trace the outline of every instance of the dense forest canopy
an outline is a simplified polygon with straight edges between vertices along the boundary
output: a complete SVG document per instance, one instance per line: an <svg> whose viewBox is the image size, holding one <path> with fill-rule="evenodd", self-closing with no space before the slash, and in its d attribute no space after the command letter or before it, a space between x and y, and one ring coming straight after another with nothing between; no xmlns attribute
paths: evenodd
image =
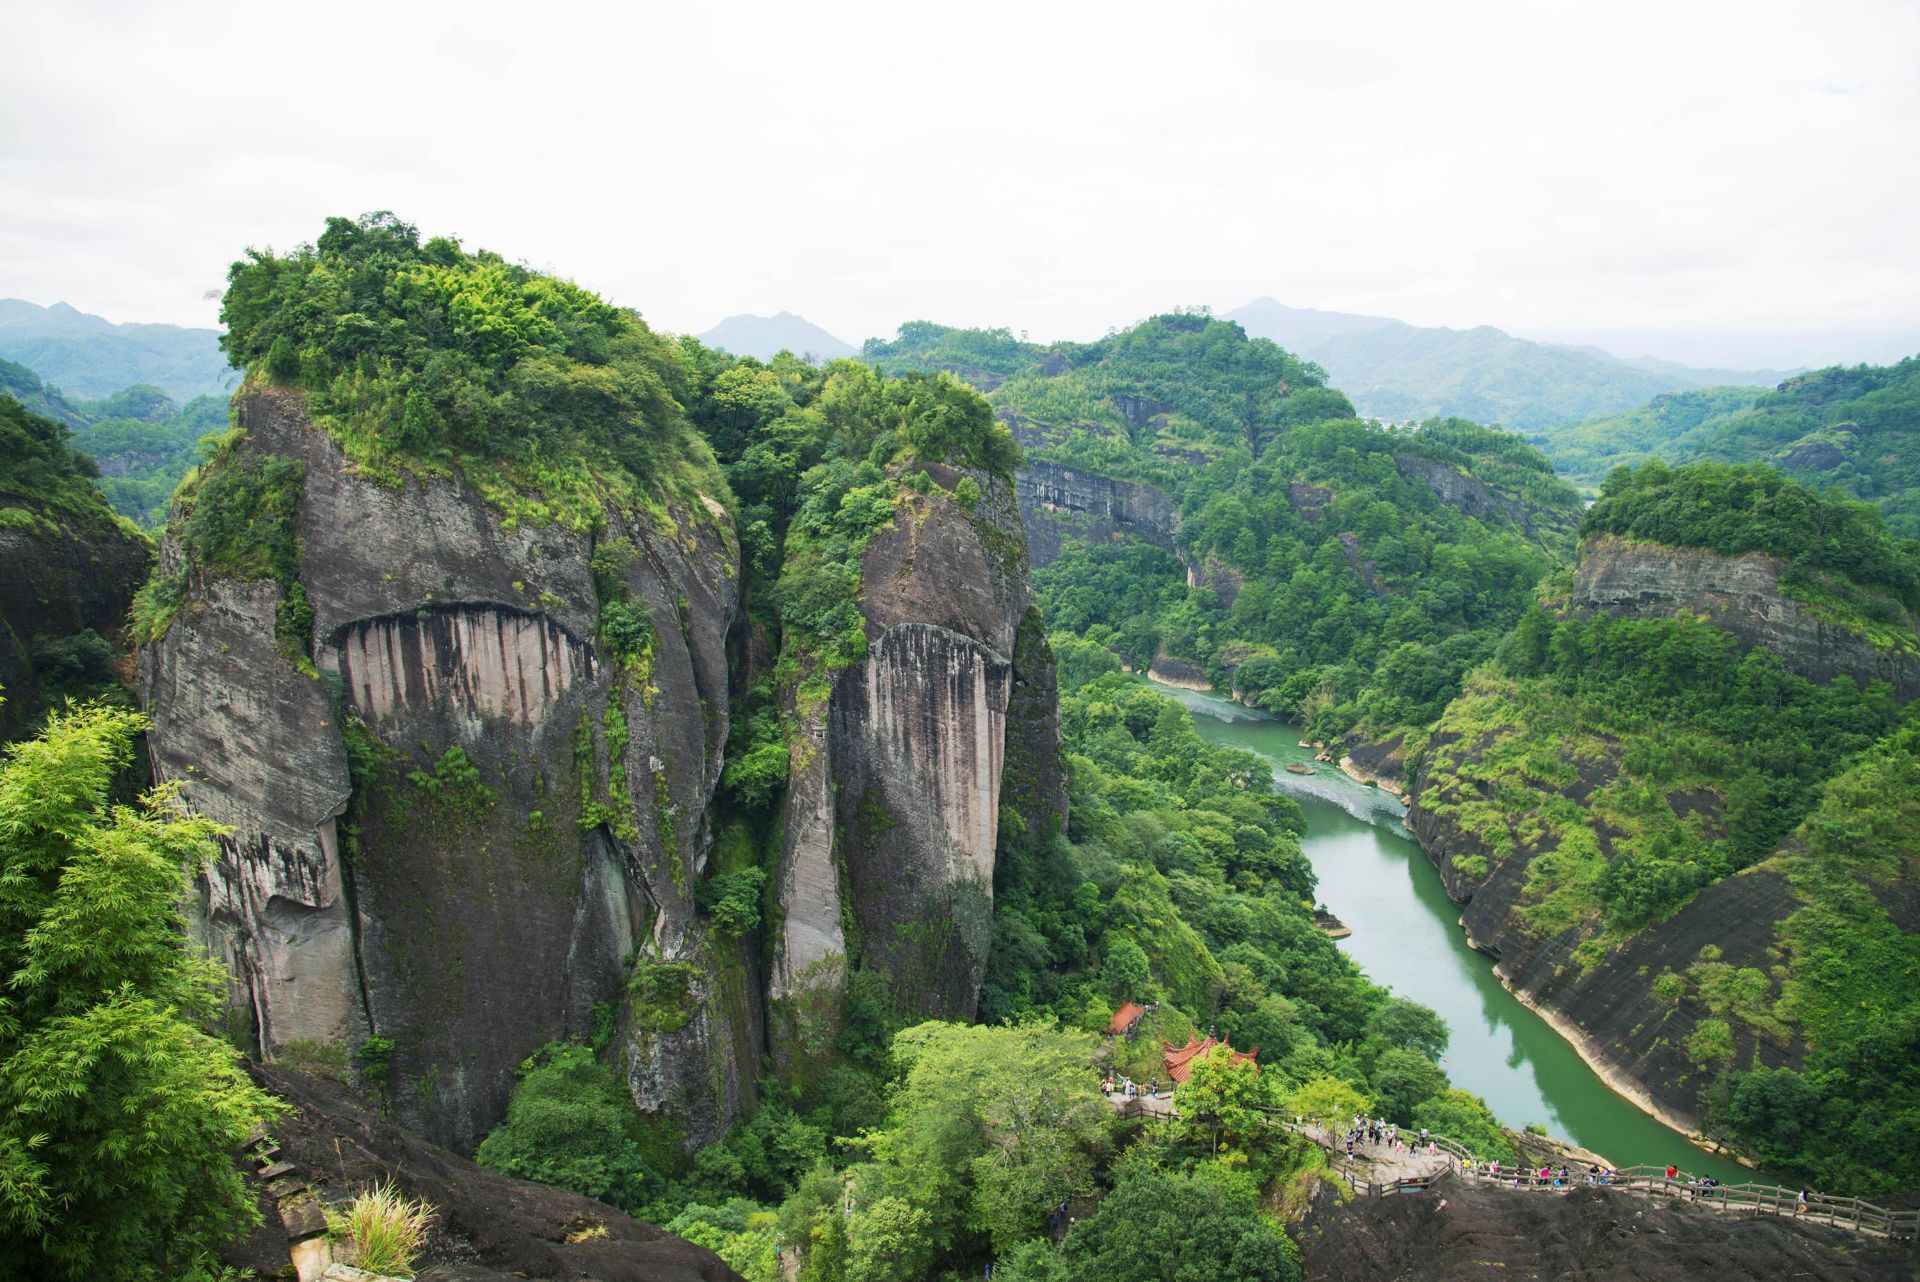
<svg viewBox="0 0 1920 1282"><path fill-rule="evenodd" d="M93 482L98 473L92 458L75 448L71 431L65 424L34 414L10 396L0 395L0 498L84 526L112 520L112 515Z"/></svg>
<svg viewBox="0 0 1920 1282"><path fill-rule="evenodd" d="M1673 464L1703 460L1737 463L1765 462L1816 488L1834 487L1881 510L1894 533L1920 538L1920 356L1888 366L1835 366L1795 376L1773 389L1720 388L1663 395L1642 408L1544 432L1535 438L1555 464L1583 485L1597 485L1613 468L1658 458Z"/></svg>

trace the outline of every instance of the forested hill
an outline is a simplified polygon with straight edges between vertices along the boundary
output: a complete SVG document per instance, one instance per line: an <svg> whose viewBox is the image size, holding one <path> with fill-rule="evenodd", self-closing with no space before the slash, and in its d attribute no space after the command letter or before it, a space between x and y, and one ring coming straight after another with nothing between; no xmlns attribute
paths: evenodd
<svg viewBox="0 0 1920 1282"><path fill-rule="evenodd" d="M1226 314L1254 335L1268 337L1321 363L1367 414L1395 420L1423 419L1437 414L1463 417L1516 429L1541 429L1627 409L1661 393L1734 382L1772 385L1785 376L1782 372L1696 369L1671 362L1625 361L1599 349L1535 342L1486 325L1465 329L1414 326L1391 318L1292 308L1265 297Z"/></svg>
<svg viewBox="0 0 1920 1282"><path fill-rule="evenodd" d="M1534 439L1561 470L1579 483L1596 486L1612 468L1656 457L1675 463L1696 459L1768 463L1815 487L1833 486L1879 507L1892 531L1920 538L1920 356L1889 366L1834 366L1793 377L1771 392L1745 388L1718 388L1664 395L1639 408L1568 427L1544 429Z"/></svg>
<svg viewBox="0 0 1920 1282"><path fill-rule="evenodd" d="M114 323L59 302L46 308L18 299L0 299L0 357L28 366L72 398L102 398L136 383L150 383L178 402L186 402L200 395L228 395L237 378L219 349L219 335L215 330L163 324Z"/></svg>
<svg viewBox="0 0 1920 1282"><path fill-rule="evenodd" d="M1228 321L1171 313L1090 344L1023 344L1005 330L958 330L922 322L904 326L893 343L869 342L863 355L886 368L943 368L991 389L989 399L1014 425L1030 463L1022 493L1037 565L1055 543L1059 553L1035 575L1051 627L1103 638L1137 666L1198 675L1265 707L1306 718L1325 737L1361 726L1380 734L1433 719L1457 690L1460 673L1487 656L1547 572L1570 555L1580 501L1538 452L1515 436L1456 420L1435 420L1417 431L1388 431L1361 421L1319 368ZM1134 484L1111 495L1101 487L1115 481Z"/></svg>
<svg viewBox="0 0 1920 1282"><path fill-rule="evenodd" d="M1612 476L1583 522L1581 555L1571 575L1550 582L1490 662L1473 671L1418 753L1411 822L1479 946L1500 956L1503 978L1579 1030L1584 1048L1682 1125L1700 1126L1797 1178L1874 1194L1914 1185L1920 1164L1896 1136L1920 1119L1920 1081L1912 1051L1920 1024L1920 935L1910 893L1920 835L1914 728L1920 690L1920 543L1890 534L1873 506L1811 490L1761 465L1653 463Z"/></svg>

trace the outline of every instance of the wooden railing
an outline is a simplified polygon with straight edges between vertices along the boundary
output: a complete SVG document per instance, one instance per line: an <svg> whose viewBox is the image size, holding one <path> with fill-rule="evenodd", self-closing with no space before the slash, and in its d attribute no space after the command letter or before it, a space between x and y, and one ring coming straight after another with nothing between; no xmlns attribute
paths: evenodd
<svg viewBox="0 0 1920 1282"><path fill-rule="evenodd" d="M1896 1211L1857 1198L1841 1197L1809 1192L1804 1208L1795 1189L1753 1182L1708 1186L1686 1171L1669 1180L1663 1167L1643 1166L1620 1168L1597 1182L1585 1171L1575 1170L1565 1182L1539 1179L1538 1172L1504 1167L1496 1177L1488 1166L1466 1164L1461 1174L1516 1191L1567 1192L1573 1188L1594 1186L1656 1196L1665 1196L1724 1211L1742 1210L1800 1218L1898 1240L1910 1240L1920 1235L1920 1211Z"/></svg>
<svg viewBox="0 0 1920 1282"><path fill-rule="evenodd" d="M1514 1191L1567 1193L1578 1187L1603 1187L1640 1195L1671 1197L1717 1210L1784 1215L1896 1240L1920 1239L1920 1210L1897 1211L1855 1198L1809 1193L1803 1209L1796 1189L1754 1182L1708 1186L1691 1172L1681 1171L1668 1181L1664 1167L1642 1166L1615 1169L1605 1181L1593 1182L1585 1169L1571 1168L1568 1180L1540 1179L1536 1171L1503 1164L1497 1177L1464 1146L1444 1136L1430 1135L1429 1142L1450 1159L1451 1170L1460 1175ZM1447 1173L1379 1182L1346 1171L1350 1189L1367 1196L1384 1196L1427 1189ZM1270 1123L1303 1135L1331 1149L1331 1143L1315 1134L1313 1126L1298 1124L1280 1110L1262 1110Z"/></svg>

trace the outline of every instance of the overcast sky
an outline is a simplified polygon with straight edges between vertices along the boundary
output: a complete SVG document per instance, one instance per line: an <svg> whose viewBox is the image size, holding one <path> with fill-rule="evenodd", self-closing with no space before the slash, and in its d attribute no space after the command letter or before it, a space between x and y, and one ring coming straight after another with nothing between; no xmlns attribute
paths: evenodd
<svg viewBox="0 0 1920 1282"><path fill-rule="evenodd" d="M1915 0L1443 3L1050 4L492 4L59 3L12 5L5 23L13 53L0 84L0 295L69 303L114 319L214 324L226 264L247 244L284 248L317 235L325 215L388 208L421 226L574 278L671 330L702 330L729 313L795 310L852 342L917 317L1083 339L1173 305L1235 306L1252 298L1526 332L1920 328L1920 9Z"/></svg>

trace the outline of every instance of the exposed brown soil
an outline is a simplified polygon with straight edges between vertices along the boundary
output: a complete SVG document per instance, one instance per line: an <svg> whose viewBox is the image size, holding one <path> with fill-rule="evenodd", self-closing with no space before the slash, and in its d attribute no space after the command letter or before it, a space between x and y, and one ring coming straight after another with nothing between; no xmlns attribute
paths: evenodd
<svg viewBox="0 0 1920 1282"><path fill-rule="evenodd" d="M421 1268L423 1281L491 1282L507 1278L566 1280L591 1278L603 1282L740 1282L738 1275L713 1254L582 1195L500 1176L378 1117L334 1083L258 1065L251 1070L262 1085L294 1106L295 1112L269 1129L283 1160L322 1202L334 1203L390 1178L409 1197L424 1198L438 1209L438 1222ZM267 1225L227 1253L228 1263L260 1277L279 1277L288 1262L288 1241L265 1191L260 1204Z"/></svg>
<svg viewBox="0 0 1920 1282"><path fill-rule="evenodd" d="M1781 1217L1720 1213L1604 1189L1579 1189L1565 1195L1512 1193L1449 1179L1430 1191L1316 1207L1301 1230L1307 1279L1346 1282L1479 1282L1496 1277L1508 1282L1673 1282L1707 1277L1716 1282L1774 1282L1790 1278L1813 1282L1909 1282L1917 1276L1912 1252L1898 1245Z"/></svg>

